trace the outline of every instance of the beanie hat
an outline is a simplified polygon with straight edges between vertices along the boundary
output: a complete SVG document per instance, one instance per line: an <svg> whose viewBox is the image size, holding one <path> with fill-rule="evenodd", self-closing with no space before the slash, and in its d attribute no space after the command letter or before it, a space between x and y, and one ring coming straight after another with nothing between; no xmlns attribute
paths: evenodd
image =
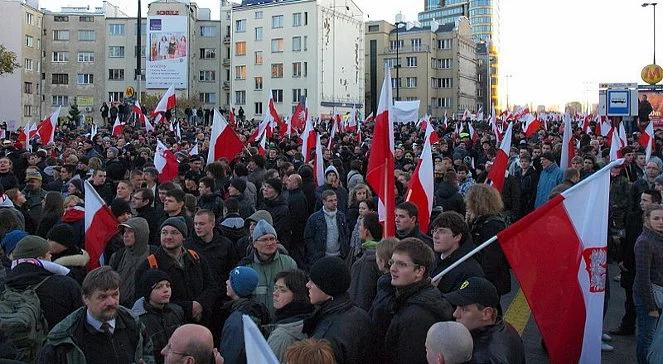
<svg viewBox="0 0 663 364"><path fill-rule="evenodd" d="M335 296L346 293L350 286L351 278L350 273L344 261L337 257L332 257L331 256L321 258L312 265L310 272L310 279L318 288L328 295Z"/></svg>
<svg viewBox="0 0 663 364"><path fill-rule="evenodd" d="M27 235L20 240L12 253L12 259L35 258L41 257L45 255L50 251L50 247L47 241L43 238L38 236L32 235Z"/></svg>
<svg viewBox="0 0 663 364"><path fill-rule="evenodd" d="M145 301L149 301L149 298L152 291L158 283L165 280L172 283L169 275L165 272L159 269L148 269L142 276L140 283L141 284L140 288L144 294Z"/></svg>
<svg viewBox="0 0 663 364"><path fill-rule="evenodd" d="M281 194L282 190L282 183L279 179L273 178L271 178L266 180L262 183L269 185L270 186L277 191L278 194Z"/></svg>
<svg viewBox="0 0 663 364"><path fill-rule="evenodd" d="M235 177L237 178L232 178L230 182L230 185L236 189L241 193L244 193L247 184L245 183L247 182L240 178Z"/></svg>
<svg viewBox="0 0 663 364"><path fill-rule="evenodd" d="M177 217L171 217L167 219L161 224L160 229L161 230L165 226L171 226L177 229L185 238L188 237L188 228L186 222L183 217L179 216L175 216Z"/></svg>
<svg viewBox="0 0 663 364"><path fill-rule="evenodd" d="M115 217L118 217L125 213L131 213L132 211L130 205L127 201L124 200L119 198L116 198L112 201L111 206L111 211Z"/></svg>
<svg viewBox="0 0 663 364"><path fill-rule="evenodd" d="M47 239L55 242L66 247L66 248L70 248L74 246L73 239L75 233L73 228L68 224L62 223L53 226L49 231L47 235Z"/></svg>
<svg viewBox="0 0 663 364"><path fill-rule="evenodd" d="M257 286L259 282L258 274L253 268L244 266L238 266L230 272L229 280L232 288L235 293L240 297L245 297L249 296L253 293Z"/></svg>
<svg viewBox="0 0 663 364"><path fill-rule="evenodd" d="M20 240L29 234L23 230L17 230L13 230L7 234L5 236L0 243L5 255L9 256L15 248Z"/></svg>
<svg viewBox="0 0 663 364"><path fill-rule="evenodd" d="M254 228L252 236L252 240L255 241L265 235L270 234L275 235L273 236L278 237L276 232L272 225L271 225L266 221L262 219L260 220L259 220Z"/></svg>
<svg viewBox="0 0 663 364"><path fill-rule="evenodd" d="M341 177L340 176L338 172L338 171L335 166L331 165L325 169L325 177L330 173L335 173L337 177Z"/></svg>
<svg viewBox="0 0 663 364"><path fill-rule="evenodd" d="M273 220L271 215L269 211L263 210L257 210L257 211L247 218L246 221L248 222L252 221L256 223L261 220L265 220L266 221L271 225L273 224Z"/></svg>

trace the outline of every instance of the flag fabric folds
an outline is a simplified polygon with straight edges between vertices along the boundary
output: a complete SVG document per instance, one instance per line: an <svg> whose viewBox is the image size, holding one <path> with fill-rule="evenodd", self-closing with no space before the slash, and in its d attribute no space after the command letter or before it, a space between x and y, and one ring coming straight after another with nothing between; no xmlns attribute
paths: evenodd
<svg viewBox="0 0 663 364"><path fill-rule="evenodd" d="M434 184L432 152L431 146L433 129L429 122L427 126L421 157L413 173L408 192L405 200L411 202L417 206L419 213L419 217L418 221L420 231L424 234L428 234L428 228L432 211L434 199Z"/></svg>
<svg viewBox="0 0 663 364"><path fill-rule="evenodd" d="M52 113L49 117L42 121L40 123L37 130L37 134L39 135L42 145L47 145L51 143L51 142L55 142L54 138L54 134L58 124L58 120L61 109L59 106L58 109Z"/></svg>
<svg viewBox="0 0 663 364"><path fill-rule="evenodd" d="M273 352L259 329L253 320L247 315L242 315L243 329L243 334L247 364L279 364L278 360Z"/></svg>
<svg viewBox="0 0 663 364"><path fill-rule="evenodd" d="M242 142L230 125L216 108L213 110L213 120L211 133L210 137L209 148L207 159L207 164L210 164L217 160L224 158L231 162L243 150L244 146Z"/></svg>
<svg viewBox="0 0 663 364"><path fill-rule="evenodd" d="M85 251L89 254L90 258L87 267L89 271L100 266L100 258L101 258L107 243L110 239L118 230L119 222L91 184L87 179L84 183L85 203Z"/></svg>
<svg viewBox="0 0 663 364"><path fill-rule="evenodd" d="M160 183L163 183L171 181L177 177L179 170L179 163L173 152L169 149L158 139L154 157L154 163L155 167L159 173L158 179Z"/></svg>
<svg viewBox="0 0 663 364"><path fill-rule="evenodd" d="M511 145L513 123L509 123L509 124L502 140L500 147L497 151L493 164L488 174L487 179L491 181L494 188L501 192L503 188L505 179L505 174L508 166L509 156Z"/></svg>
<svg viewBox="0 0 663 364"><path fill-rule="evenodd" d="M164 113L169 110L176 106L176 97L175 92L174 85L173 83L162 96L154 111L150 115L155 116L159 113Z"/></svg>

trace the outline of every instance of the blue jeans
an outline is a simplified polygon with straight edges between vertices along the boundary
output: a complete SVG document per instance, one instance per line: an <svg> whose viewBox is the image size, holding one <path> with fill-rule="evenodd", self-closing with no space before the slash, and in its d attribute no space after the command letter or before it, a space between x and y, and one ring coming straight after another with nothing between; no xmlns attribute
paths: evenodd
<svg viewBox="0 0 663 364"><path fill-rule="evenodd" d="M647 364L647 355L652 342L658 320L657 318L649 316L649 311L642 302L641 298L634 294L637 320L637 332L636 353L638 364Z"/></svg>

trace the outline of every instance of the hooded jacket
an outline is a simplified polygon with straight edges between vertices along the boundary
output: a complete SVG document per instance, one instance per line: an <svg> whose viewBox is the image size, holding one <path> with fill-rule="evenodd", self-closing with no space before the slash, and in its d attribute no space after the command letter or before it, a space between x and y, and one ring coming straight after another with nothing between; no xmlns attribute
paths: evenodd
<svg viewBox="0 0 663 364"><path fill-rule="evenodd" d="M68 274L80 284L82 284L83 280L87 274L87 265L90 259L89 254L84 250L73 247L57 256L53 256L53 262L69 268L72 271Z"/></svg>
<svg viewBox="0 0 663 364"><path fill-rule="evenodd" d="M164 358L160 353L163 348L167 345L170 337L175 330L184 323L184 314L182 308L175 304L169 303L162 308L155 307L146 302L143 296L136 301L131 310L133 315L138 318L141 323L145 326L147 336L152 341L154 356L156 363L164 363Z"/></svg>
<svg viewBox="0 0 663 364"><path fill-rule="evenodd" d="M228 213L223 220L220 221L217 225L221 235L229 239L234 245L242 238L248 234L247 230L245 227L245 221L239 214L235 213Z"/></svg>
<svg viewBox="0 0 663 364"><path fill-rule="evenodd" d="M454 186L447 182L443 181L434 185L434 206L443 206L443 211L455 211L465 217L465 202L457 187Z"/></svg>
<svg viewBox="0 0 663 364"><path fill-rule="evenodd" d="M148 244L149 234L149 228L148 223L143 217L134 217L129 219L123 224L134 230L135 244L126 248L126 246L113 254L110 259L109 264L115 271L119 273L121 278L120 291L120 296L121 304L126 307L131 307L135 301L134 295L135 291L135 273L139 264L143 262L150 253L150 249Z"/></svg>

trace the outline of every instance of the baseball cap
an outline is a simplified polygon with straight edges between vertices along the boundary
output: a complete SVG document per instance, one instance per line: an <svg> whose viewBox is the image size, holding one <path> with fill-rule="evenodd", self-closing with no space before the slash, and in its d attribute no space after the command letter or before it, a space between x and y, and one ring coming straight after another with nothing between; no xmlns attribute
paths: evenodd
<svg viewBox="0 0 663 364"><path fill-rule="evenodd" d="M458 290L446 294L445 297L453 306L467 306L473 304L479 304L488 307L498 308L500 301L497 290L493 284L485 278L475 277L471 277L464 281Z"/></svg>

